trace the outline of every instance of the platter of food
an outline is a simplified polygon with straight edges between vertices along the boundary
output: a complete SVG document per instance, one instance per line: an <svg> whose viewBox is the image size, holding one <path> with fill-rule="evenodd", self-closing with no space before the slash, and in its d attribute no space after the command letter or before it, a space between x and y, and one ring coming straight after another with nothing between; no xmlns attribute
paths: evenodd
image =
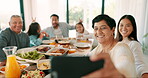
<svg viewBox="0 0 148 78"><path fill-rule="evenodd" d="M66 54L68 52L68 48L65 48L58 47L54 48L46 52L45 55L54 56L58 56Z"/></svg>
<svg viewBox="0 0 148 78"><path fill-rule="evenodd" d="M23 71L21 78L44 78L45 74L43 71L39 70L34 70L36 71Z"/></svg>
<svg viewBox="0 0 148 78"><path fill-rule="evenodd" d="M31 51L27 52L28 51L24 52L21 52L16 54L16 57L20 62L21 60L26 62L37 63L37 61L43 57L44 57L44 55L39 53L35 50Z"/></svg>
<svg viewBox="0 0 148 78"><path fill-rule="evenodd" d="M50 59L42 59L38 61L37 64L37 68L40 70L47 70L51 69Z"/></svg>
<svg viewBox="0 0 148 78"><path fill-rule="evenodd" d="M45 53L49 50L55 47L55 45L41 45L37 47L36 48L36 49L38 52Z"/></svg>
<svg viewBox="0 0 148 78"><path fill-rule="evenodd" d="M48 44L55 43L55 40L43 40L42 43L44 44Z"/></svg>

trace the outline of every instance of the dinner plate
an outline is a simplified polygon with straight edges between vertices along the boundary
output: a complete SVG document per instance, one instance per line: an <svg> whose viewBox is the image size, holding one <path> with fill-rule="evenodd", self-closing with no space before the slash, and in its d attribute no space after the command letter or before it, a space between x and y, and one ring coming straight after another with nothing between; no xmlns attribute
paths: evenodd
<svg viewBox="0 0 148 78"><path fill-rule="evenodd" d="M58 56L66 54L68 52L68 48L56 47L57 48L53 48L45 53L45 55L54 56Z"/></svg>
<svg viewBox="0 0 148 78"><path fill-rule="evenodd" d="M88 43L75 43L74 45L78 48L89 48L90 46L90 44Z"/></svg>
<svg viewBox="0 0 148 78"><path fill-rule="evenodd" d="M43 40L42 42L43 44L47 44L55 42L54 40Z"/></svg>
<svg viewBox="0 0 148 78"><path fill-rule="evenodd" d="M20 61L23 61L24 63L24 61L28 63L37 63L39 59L41 59L43 56L38 59L34 60L29 59L25 59L18 56L16 56L16 59Z"/></svg>
<svg viewBox="0 0 148 78"><path fill-rule="evenodd" d="M19 52L16 53L16 58L18 61L23 61L24 62L24 61L29 63L37 63L37 61L45 56L37 52L36 49L33 50L32 49L30 50L29 48L29 51L21 51L20 49ZM27 53L27 52L31 52L31 53ZM20 56L23 56L24 58L21 57ZM36 58L36 57L39 57L39 58ZM25 58L27 58L26 60ZM28 59L28 58L30 58ZM32 51L31 51L32 50ZM34 56L33 56L34 55ZM30 59L31 58L31 59Z"/></svg>
<svg viewBox="0 0 148 78"><path fill-rule="evenodd" d="M20 66L25 65L26 67L21 70L25 70L28 66L29 68L30 64L19 64ZM6 72L1 70L1 69L5 69L6 66L1 66L0 68L0 72L3 73L4 73Z"/></svg>
<svg viewBox="0 0 148 78"><path fill-rule="evenodd" d="M33 51L37 49L34 47L30 47L28 48L23 48L16 51L16 53L23 53Z"/></svg>
<svg viewBox="0 0 148 78"><path fill-rule="evenodd" d="M58 41L59 44L69 44L71 42L68 40L64 40L62 41Z"/></svg>
<svg viewBox="0 0 148 78"><path fill-rule="evenodd" d="M36 49L37 51L41 53L45 53L49 50L55 47L55 45L39 45L41 46L37 46Z"/></svg>
<svg viewBox="0 0 148 78"><path fill-rule="evenodd" d="M37 68L40 70L47 70L51 69L50 59L40 59L42 60L38 60L37 64Z"/></svg>

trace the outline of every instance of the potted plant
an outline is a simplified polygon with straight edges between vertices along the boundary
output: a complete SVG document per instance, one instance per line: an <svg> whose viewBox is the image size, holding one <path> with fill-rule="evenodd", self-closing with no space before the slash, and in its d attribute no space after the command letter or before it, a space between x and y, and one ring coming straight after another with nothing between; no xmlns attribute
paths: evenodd
<svg viewBox="0 0 148 78"><path fill-rule="evenodd" d="M148 54L148 33L146 33L143 37L142 46L143 52L146 54ZM146 43L146 41L147 41L147 42Z"/></svg>

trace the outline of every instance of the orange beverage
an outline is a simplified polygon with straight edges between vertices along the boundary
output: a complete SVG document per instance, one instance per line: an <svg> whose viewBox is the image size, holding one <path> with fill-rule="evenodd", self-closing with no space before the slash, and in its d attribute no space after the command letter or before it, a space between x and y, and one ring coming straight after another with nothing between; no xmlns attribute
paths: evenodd
<svg viewBox="0 0 148 78"><path fill-rule="evenodd" d="M55 42L51 42L50 45L55 45L56 43Z"/></svg>
<svg viewBox="0 0 148 78"><path fill-rule="evenodd" d="M71 54L71 53L75 53L76 51L76 49L69 49L68 53Z"/></svg>
<svg viewBox="0 0 148 78"><path fill-rule="evenodd" d="M16 60L16 56L14 55L8 55L7 58L7 60L5 72L5 77L8 78L20 78L21 73L19 64L18 63Z"/></svg>

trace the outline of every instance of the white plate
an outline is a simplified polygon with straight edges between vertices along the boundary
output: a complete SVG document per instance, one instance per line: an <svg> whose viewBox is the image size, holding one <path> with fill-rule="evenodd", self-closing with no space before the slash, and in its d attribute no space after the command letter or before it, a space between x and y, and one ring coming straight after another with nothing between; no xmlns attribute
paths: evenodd
<svg viewBox="0 0 148 78"><path fill-rule="evenodd" d="M49 47L51 48L49 50L55 47L55 45L39 45L41 46L37 46L36 49L38 48ZM38 51L41 53L45 53L46 52L42 52Z"/></svg>
<svg viewBox="0 0 148 78"><path fill-rule="evenodd" d="M43 58L41 56L40 58L35 60L25 59L18 56L16 56L16 60L17 58L20 62L21 60L24 61L28 63L37 63L39 59Z"/></svg>
<svg viewBox="0 0 148 78"><path fill-rule="evenodd" d="M27 48L23 48L16 51L16 53L23 53L33 51L37 49L34 47L29 48L31 47Z"/></svg>
<svg viewBox="0 0 148 78"><path fill-rule="evenodd" d="M25 59L18 56L16 56L16 59L19 61L24 61L22 62L26 61L25 62L33 63L37 63L37 61L43 57L43 56L38 59L34 60L29 59ZM26 53L31 51L35 51L37 49L35 48L33 49L21 49L18 51L16 52L19 53ZM24 50L25 50L25 51L24 52ZM40 54L40 53L39 52L39 54ZM42 55L42 54L41 53L41 55Z"/></svg>
<svg viewBox="0 0 148 78"><path fill-rule="evenodd" d="M77 47L83 48L90 47L90 44L88 43L75 43L74 45Z"/></svg>
<svg viewBox="0 0 148 78"><path fill-rule="evenodd" d="M21 65L25 65L26 67L25 69L24 67L24 71L28 66L29 68L30 64L18 64ZM5 73L5 71L1 71L1 67L2 68L7 66L1 66L0 68L0 72L3 73Z"/></svg>
<svg viewBox="0 0 148 78"><path fill-rule="evenodd" d="M69 40L63 41L65 40L61 41L58 41L58 43L63 44L67 44L71 42Z"/></svg>
<svg viewBox="0 0 148 78"><path fill-rule="evenodd" d="M65 54L68 50L67 48L57 47L55 48L53 48L46 52L45 55L58 56ZM52 52L57 50L58 49L64 49L65 52L63 54L61 53L52 53Z"/></svg>
<svg viewBox="0 0 148 78"><path fill-rule="evenodd" d="M44 44L48 44L56 41L52 40L43 40L42 43Z"/></svg>
<svg viewBox="0 0 148 78"><path fill-rule="evenodd" d="M42 59L38 61L37 64L37 68L40 70L47 70L51 69L50 59Z"/></svg>

